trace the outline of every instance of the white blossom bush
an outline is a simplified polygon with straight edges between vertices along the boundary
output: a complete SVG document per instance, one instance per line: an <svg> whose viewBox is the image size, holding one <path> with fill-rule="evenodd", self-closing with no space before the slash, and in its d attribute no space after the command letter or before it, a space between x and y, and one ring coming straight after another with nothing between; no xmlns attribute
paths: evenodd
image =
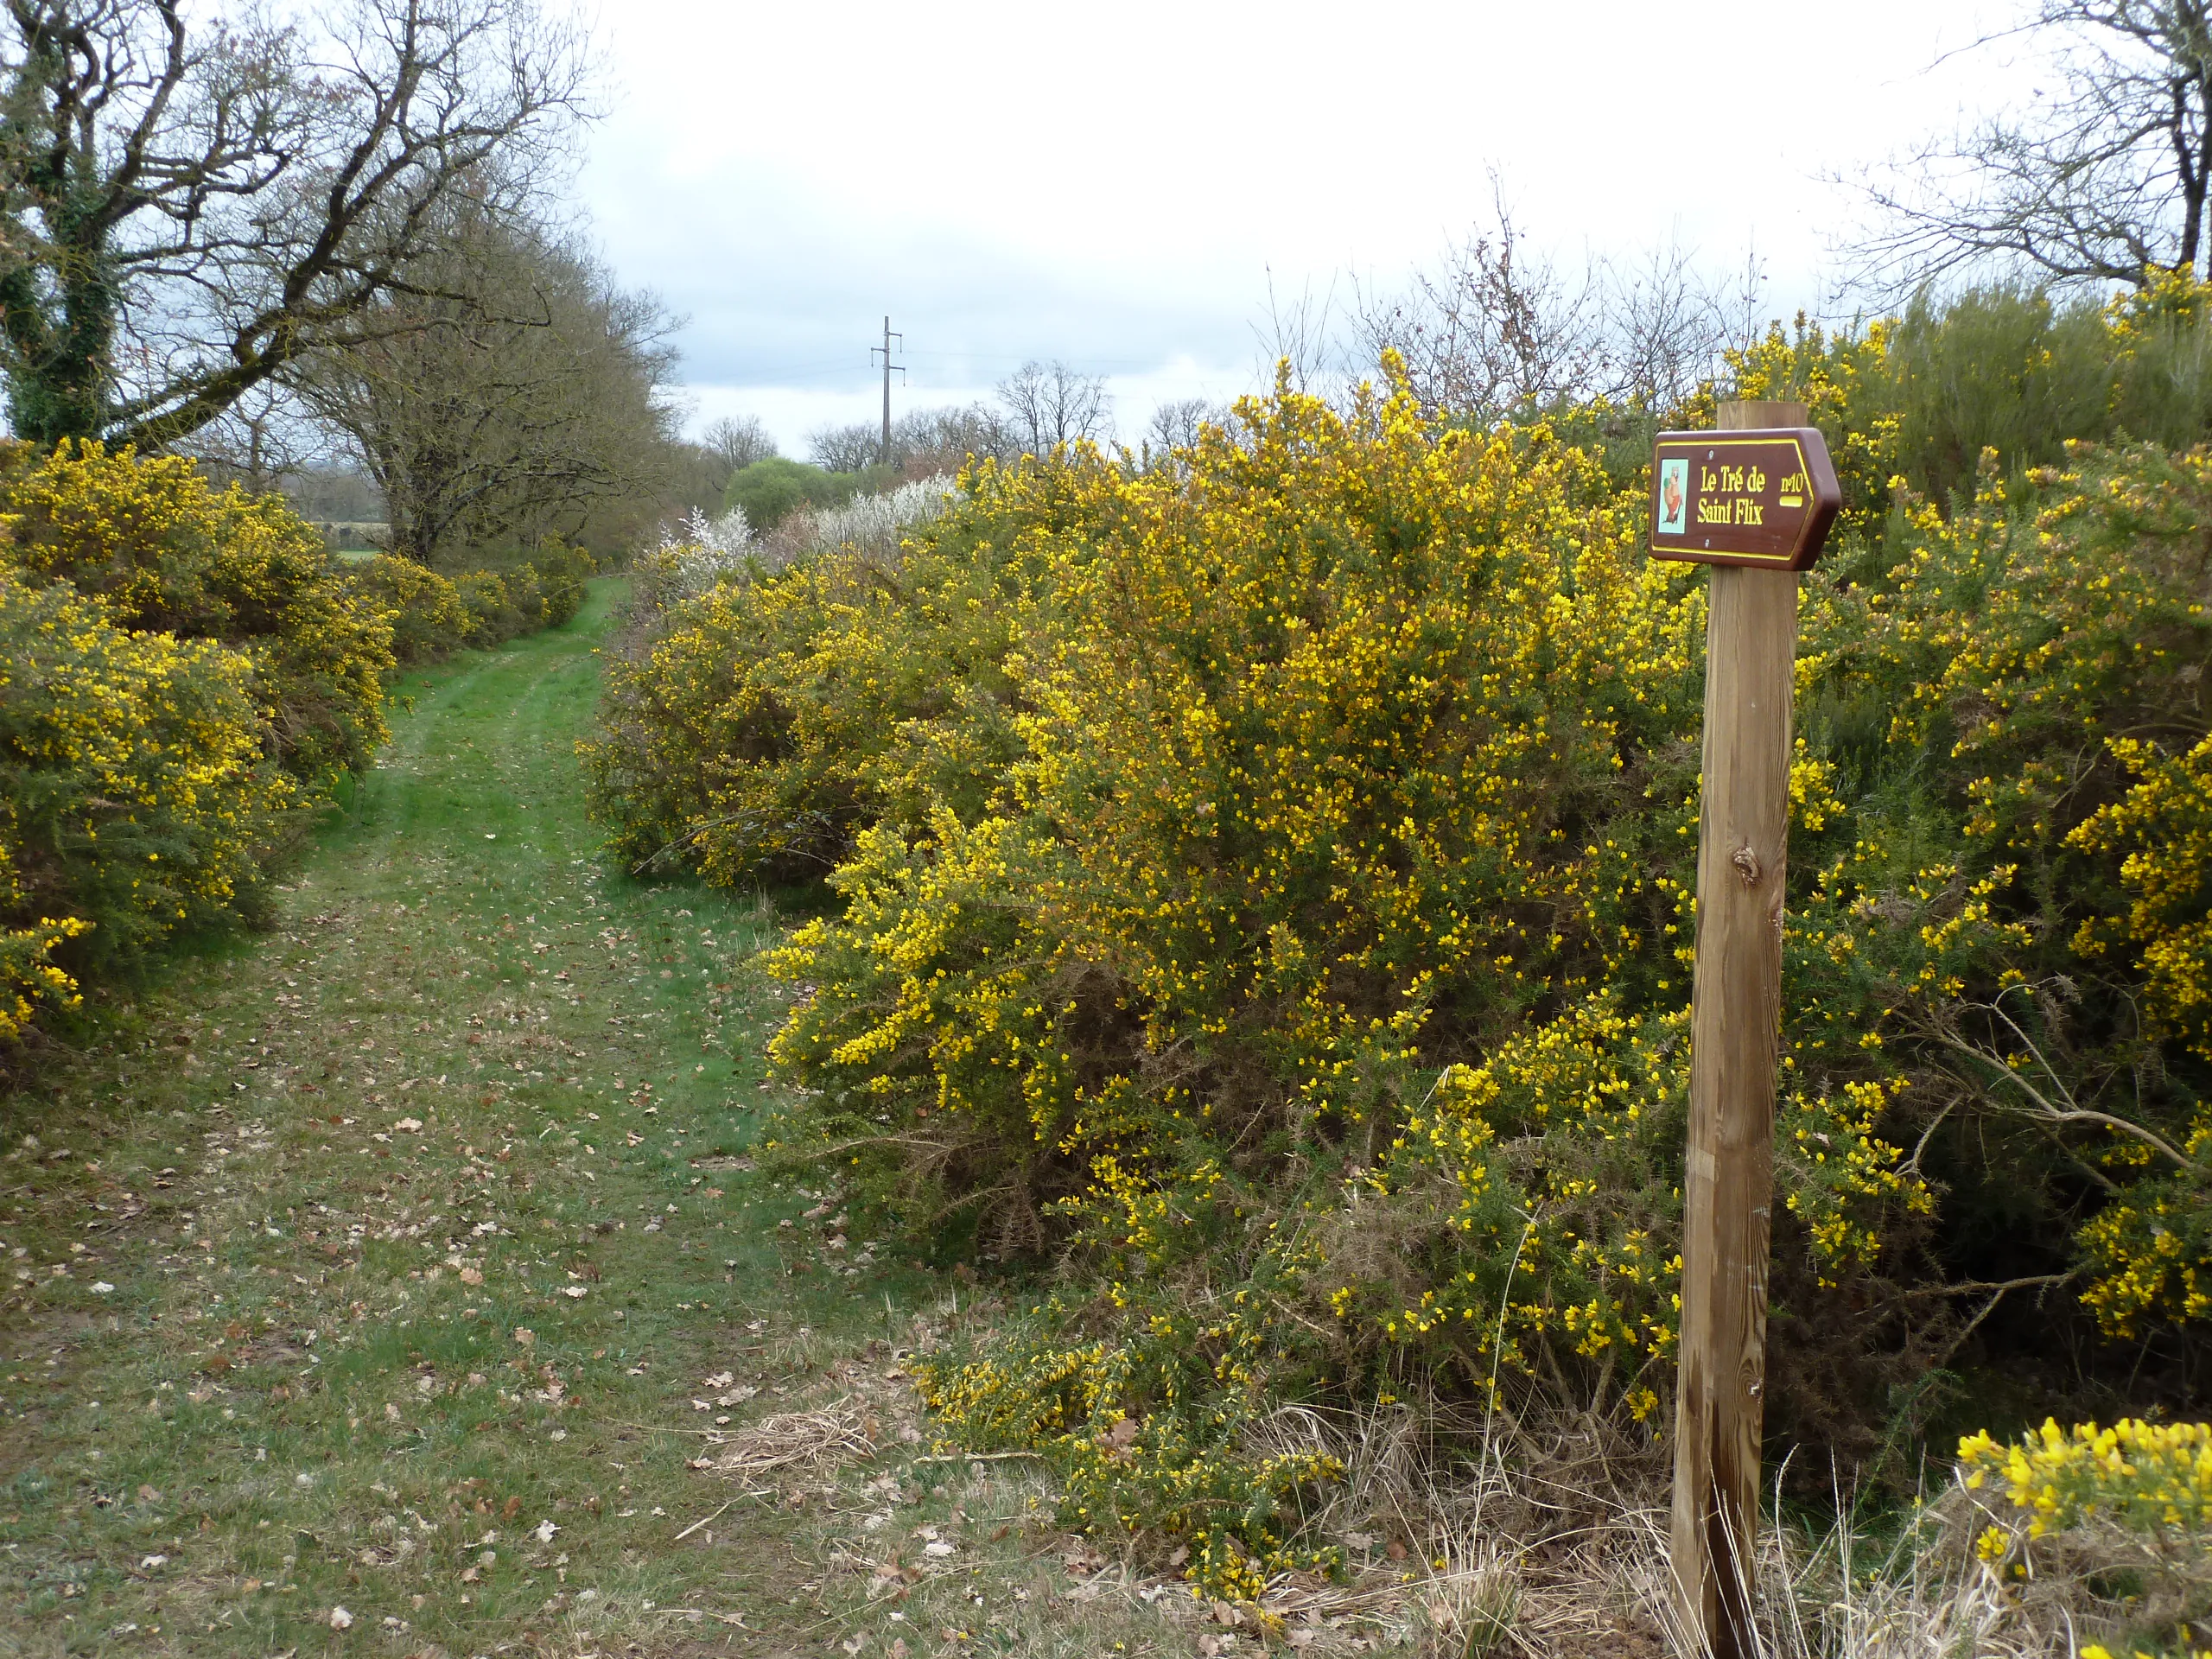
<svg viewBox="0 0 2212 1659"><path fill-rule="evenodd" d="M712 519L697 507L672 527L664 524L659 542L636 559L632 568L634 606L639 614L657 613L712 591L724 580L744 578L749 564L759 563L762 547L741 508L734 508Z"/></svg>
<svg viewBox="0 0 2212 1659"><path fill-rule="evenodd" d="M879 556L896 554L904 531L937 518L957 493L957 484L946 474L938 474L878 495L858 497L842 507L818 510L812 517L811 534L812 551L842 547Z"/></svg>
<svg viewBox="0 0 2212 1659"><path fill-rule="evenodd" d="M734 506L711 520L701 509L694 508L675 533L664 532L661 548L672 556L676 585L682 597L692 597L710 590L726 577L742 574L747 560L756 556L760 544L742 508Z"/></svg>

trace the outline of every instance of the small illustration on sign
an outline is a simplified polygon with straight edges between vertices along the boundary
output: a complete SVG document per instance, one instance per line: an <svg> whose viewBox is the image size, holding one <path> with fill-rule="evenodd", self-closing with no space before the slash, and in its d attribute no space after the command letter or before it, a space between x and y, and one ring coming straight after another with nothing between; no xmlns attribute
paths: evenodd
<svg viewBox="0 0 2212 1659"><path fill-rule="evenodd" d="M1674 458L1659 461L1660 502L1657 528L1661 533L1679 534L1684 531L1689 461L1686 459Z"/></svg>
<svg viewBox="0 0 2212 1659"><path fill-rule="evenodd" d="M1840 506L1840 489L1820 432L1810 428L1661 434L1655 444L1649 550L1657 558L1799 570L1814 563Z"/></svg>

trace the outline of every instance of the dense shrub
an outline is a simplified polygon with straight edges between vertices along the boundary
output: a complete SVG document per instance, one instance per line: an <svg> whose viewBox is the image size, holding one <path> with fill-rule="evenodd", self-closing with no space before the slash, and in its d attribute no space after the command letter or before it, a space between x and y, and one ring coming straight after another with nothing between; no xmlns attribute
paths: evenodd
<svg viewBox="0 0 2212 1659"><path fill-rule="evenodd" d="M696 509L673 526L664 526L658 545L638 552L628 563L630 633L643 633L660 626L664 613L685 601L698 598L725 579L744 580L766 572L760 543L741 510L733 509L712 518Z"/></svg>
<svg viewBox="0 0 2212 1659"><path fill-rule="evenodd" d="M573 620L582 608L586 592L585 583L594 571L594 561L586 550L549 537L537 543L530 562L537 579L540 599L537 626L558 627Z"/></svg>
<svg viewBox="0 0 2212 1659"><path fill-rule="evenodd" d="M459 573L451 578L452 586L467 615L467 636L474 644L488 645L509 639L523 631L522 617L510 601L507 585L498 574L480 569Z"/></svg>
<svg viewBox="0 0 2212 1659"><path fill-rule="evenodd" d="M528 559L513 561L497 569L473 569L452 576L451 586L467 617L467 641L473 645L488 646L571 620L581 608L593 563L588 552L548 539Z"/></svg>
<svg viewBox="0 0 2212 1659"><path fill-rule="evenodd" d="M36 585L0 564L0 1038L17 1038L38 1005L67 1003L86 971L109 973L129 965L173 931L238 916L249 906L266 859L288 836L303 797L302 787L271 760L256 662L216 643L118 628L100 605L60 582Z"/></svg>
<svg viewBox="0 0 2212 1659"><path fill-rule="evenodd" d="M535 632L544 626L546 613L542 585L535 566L520 562L496 571L501 588L503 604L493 626L488 627L481 643L490 644Z"/></svg>
<svg viewBox="0 0 2212 1659"><path fill-rule="evenodd" d="M601 734L583 748L594 808L613 830L613 845L633 863L677 848L728 881L820 873L849 845L855 825L890 816L913 825L959 773L963 802L976 807L1020 746L1002 712L1006 683L994 666L1020 635L1020 592L1036 573L997 545L924 540L905 556L871 518L868 535L816 541L774 581L749 536L707 524L640 560L639 590L652 607L653 633L642 650L610 663ZM909 608L933 620L912 636L919 653L889 664L877 651L876 622L887 607ZM926 776L883 741L890 727L902 726L914 741L944 743ZM946 499L942 486L888 505L920 524ZM825 537L843 528L836 514L823 515ZM728 756L735 764L700 765L707 755Z"/></svg>
<svg viewBox="0 0 2212 1659"><path fill-rule="evenodd" d="M751 463L734 474L725 493L725 507L741 511L755 531L771 531L791 512L805 507L824 507L840 505L875 480L866 474L830 472L818 467L776 455Z"/></svg>
<svg viewBox="0 0 2212 1659"><path fill-rule="evenodd" d="M193 462L84 443L42 454L20 444L0 450L0 1039L19 1039L41 1009L69 1004L86 979L128 973L175 931L251 918L268 861L296 836L316 796L385 741L383 675L392 667L393 620L410 607L384 601L398 572L359 582L328 559L321 537L276 498L212 488ZM413 626L430 626L435 588L415 594Z"/></svg>
<svg viewBox="0 0 2212 1659"><path fill-rule="evenodd" d="M1281 389L1170 466L1138 473L1087 452L971 474L963 499L891 561L823 556L674 604L613 682L594 797L627 853L671 849L728 882L833 861L841 913L799 930L777 969L805 989L772 1048L804 1090L780 1130L783 1155L834 1158L859 1198L933 1249L1057 1256L1068 1273L1052 1301L928 1375L930 1394L964 1435L1049 1449L1090 1511L1194 1531L1200 1576L1226 1590L1294 1557L1294 1488L1325 1472L1241 1452L1285 1395L1357 1405L1421 1391L1559 1390L1630 1422L1663 1423L1675 1331L1703 667L1703 582L1637 549L1643 499L1545 423L1475 434L1425 428L1404 396L1334 410ZM2212 641L2212 451L2059 445L2056 465L2015 467L1993 449L1945 499L1892 485L1905 416L1880 391L1904 372L1891 328L1768 339L1738 365L1747 394L1806 396L1827 425L1852 496L1846 531L1802 601L1768 1423L1777 1434L1866 1459L1993 1371L2053 1393L2185 1387L2212 1313L2212 1118L2204 1109ZM2095 320L2124 354L2144 314L2125 308Z"/></svg>
<svg viewBox="0 0 2212 1659"><path fill-rule="evenodd" d="M1803 320L1788 334L1778 325L1734 364L1741 396L1799 398L1809 404L1837 458L1853 524L1866 531L1891 505L1891 480L1948 513L1956 498L1974 494L1988 451L2008 489L2024 489L2031 469L2063 464L2070 443L2145 442L2171 450L2192 447L2212 430L2212 289L2181 273L2108 302L2084 295L2064 300L2019 286L1972 289L1942 300L1923 294L1899 315L1833 334Z"/></svg>
<svg viewBox="0 0 2212 1659"><path fill-rule="evenodd" d="M453 582L413 560L380 553L356 569L353 578L359 589L384 611L392 630L392 650L397 661L409 664L440 660L469 642L477 625Z"/></svg>
<svg viewBox="0 0 2212 1659"><path fill-rule="evenodd" d="M14 562L33 579L68 581L121 626L217 640L250 653L257 667L259 691L271 709L270 733L278 757L295 775L311 781L361 766L385 738L381 677L392 664L390 627L381 609L357 590L327 555L321 537L275 495L254 496L236 485L217 493L190 459L107 452L95 442L70 443L44 456L17 444L0 458L0 518Z"/></svg>

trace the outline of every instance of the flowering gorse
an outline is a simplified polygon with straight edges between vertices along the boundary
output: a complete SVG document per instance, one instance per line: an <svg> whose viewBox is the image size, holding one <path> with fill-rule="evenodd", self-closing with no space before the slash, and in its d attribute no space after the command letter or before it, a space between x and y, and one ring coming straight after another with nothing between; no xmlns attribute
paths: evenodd
<svg viewBox="0 0 2212 1659"><path fill-rule="evenodd" d="M1087 450L970 471L941 515L906 533L896 562L833 553L671 607L613 675L605 730L588 752L598 806L626 856L679 859L727 883L827 868L838 910L796 930L772 967L803 989L772 1053L806 1090L776 1128L776 1156L832 1160L861 1199L935 1249L1060 1255L1066 1281L1030 1321L932 1372L932 1395L961 1432L1049 1448L1090 1512L1203 1533L1222 1562L1295 1547L1279 1522L1199 1522L1179 1482L1279 1516L1287 1490L1255 1427L1283 1396L1354 1406L1437 1389L1509 1407L1540 1385L1641 1423L1664 1424L1675 1336L1704 666L1704 580L1642 556L1643 496L1546 422L1446 430L1389 386L1336 410L1283 385L1167 466L1146 469ZM2212 629L2203 612L2212 455L2076 449L2064 467L2006 479L1992 461L1943 512L1891 486L1882 334L1766 340L1737 365L1751 390L1801 393L1846 426L1854 514L1831 565L1802 583L1777 1113L1770 1427L1872 1453L1896 1392L1979 1330L1987 1279L2069 1281L2108 1331L2204 1318L2207 1145L2189 1056L2191 950L2208 902L2189 842Z"/></svg>
<svg viewBox="0 0 2212 1659"><path fill-rule="evenodd" d="M2161 1424L2126 1418L2106 1427L2091 1421L2066 1429L2048 1418L2040 1429L2011 1443L1998 1443L1985 1430L1961 1440L1957 1452L1961 1481L1968 1490L1981 1490L1995 1477L2012 1503L2025 1514L2028 1534L2035 1537L2093 1519L2105 1519L2132 1529L2201 1541L2212 1533L2212 1423Z"/></svg>
<svg viewBox="0 0 2212 1659"><path fill-rule="evenodd" d="M334 566L317 535L276 499L212 489L192 461L71 443L44 455L16 444L0 449L0 1042L21 1037L39 1012L72 1007L87 976L125 972L179 930L219 925L253 913L269 861L298 836L320 789L384 741L384 673L392 666L392 608Z"/></svg>
<svg viewBox="0 0 2212 1659"><path fill-rule="evenodd" d="M253 495L237 485L216 492L189 458L107 451L95 442L70 442L41 457L20 444L0 453L0 525L9 534L11 560L32 580L67 580L121 626L216 640L253 657L273 749L288 769L303 780L319 781L361 765L386 738L382 677L393 665L391 626L382 608L349 581L327 553L321 536L276 495Z"/></svg>
<svg viewBox="0 0 2212 1659"><path fill-rule="evenodd" d="M253 661L214 643L124 631L108 621L101 607L60 583L35 588L0 563L0 1038L17 1037L38 1006L67 1006L86 967L125 966L177 929L222 920L258 887L264 861L288 838L303 791L270 757ZM54 957L70 947L68 972Z"/></svg>

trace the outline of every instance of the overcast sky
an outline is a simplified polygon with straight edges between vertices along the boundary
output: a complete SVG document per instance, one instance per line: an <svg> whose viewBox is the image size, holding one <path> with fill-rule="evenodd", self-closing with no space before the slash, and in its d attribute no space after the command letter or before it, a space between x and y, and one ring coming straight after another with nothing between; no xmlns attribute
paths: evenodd
<svg viewBox="0 0 2212 1659"><path fill-rule="evenodd" d="M1058 359L1109 378L1122 432L1133 436L1161 398L1231 397L1254 385L1268 297L1344 296L1347 272L1393 285L1485 217L1494 168L1529 235L1569 261L1681 240L1719 270L1757 247L1777 315L1825 297L1836 237L1859 213L1848 185L1828 184L2024 92L2033 67L1986 48L1937 62L2012 11L2002 0L1684 0L1670 8L1603 1L1304 5L1126 0L1116 6L631 0L599 14L609 115L594 131L582 186L600 242L623 281L655 289L688 322L680 337L696 428L721 414L757 414L791 454L819 424L874 418L880 394L868 352L888 312L910 367L894 410L971 400L1027 358Z"/></svg>

